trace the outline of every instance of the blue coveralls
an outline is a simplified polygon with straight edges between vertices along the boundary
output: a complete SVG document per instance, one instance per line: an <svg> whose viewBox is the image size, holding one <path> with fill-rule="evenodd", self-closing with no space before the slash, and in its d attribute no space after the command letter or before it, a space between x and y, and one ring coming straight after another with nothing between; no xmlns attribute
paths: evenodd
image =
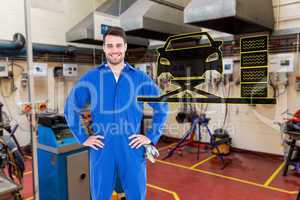
<svg viewBox="0 0 300 200"><path fill-rule="evenodd" d="M133 149L129 146L129 136L140 133L141 122L143 114L143 103L137 101L137 96L160 96L160 90L150 77L143 72L126 63L117 82L116 81L112 72L106 63L90 70L80 78L71 91L65 103L65 116L71 131L81 144L88 138L86 131L81 122L79 113L81 109L90 104L91 113L94 124L93 129L94 133L105 137L103 141L105 145L103 149L96 150L89 148L90 158L90 181L92 200L110 200L111 195L114 187L117 173L120 177L121 183L126 195L126 199L131 200L144 200L146 196L146 162L144 156L144 147ZM152 128L147 129L146 136L152 141L153 145L157 143L162 133L163 126L167 117L168 107L168 103L148 103L153 109L153 115Z"/></svg>

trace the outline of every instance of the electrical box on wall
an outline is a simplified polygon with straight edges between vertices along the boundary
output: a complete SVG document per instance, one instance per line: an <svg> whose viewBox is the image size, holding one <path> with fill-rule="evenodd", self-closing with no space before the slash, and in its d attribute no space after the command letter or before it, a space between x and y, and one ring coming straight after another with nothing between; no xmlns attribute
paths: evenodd
<svg viewBox="0 0 300 200"><path fill-rule="evenodd" d="M63 76L68 77L76 77L78 74L78 64L63 64Z"/></svg>
<svg viewBox="0 0 300 200"><path fill-rule="evenodd" d="M43 101L39 101L31 103L27 102L19 102L18 105L20 114L28 114L32 113L33 108L35 108L35 112L38 113L42 113L47 111L47 106L48 108L47 102L49 101L45 100Z"/></svg>
<svg viewBox="0 0 300 200"><path fill-rule="evenodd" d="M282 53L278 54L271 54L269 57L269 63L270 67L269 68L269 72L293 72L294 70L295 58L295 54L293 53Z"/></svg>
<svg viewBox="0 0 300 200"><path fill-rule="evenodd" d="M47 63L34 63L32 71L32 75L35 77L46 77L47 75L47 71L48 67Z"/></svg>
<svg viewBox="0 0 300 200"><path fill-rule="evenodd" d="M63 67L61 66L56 66L55 68L54 66L53 72L54 78L62 78L63 76Z"/></svg>
<svg viewBox="0 0 300 200"><path fill-rule="evenodd" d="M223 61L223 70L224 74L231 74L233 73L233 69L234 63L233 58L224 58Z"/></svg>
<svg viewBox="0 0 300 200"><path fill-rule="evenodd" d="M1 62L0 63L0 77L8 77L8 67L7 63Z"/></svg>

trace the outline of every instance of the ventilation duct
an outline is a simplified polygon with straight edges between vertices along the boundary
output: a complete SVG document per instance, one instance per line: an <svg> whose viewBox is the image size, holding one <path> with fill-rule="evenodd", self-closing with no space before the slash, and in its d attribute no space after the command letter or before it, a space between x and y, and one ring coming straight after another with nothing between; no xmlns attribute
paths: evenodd
<svg viewBox="0 0 300 200"><path fill-rule="evenodd" d="M240 34L253 32L270 31L274 30L274 20L273 11L272 0L212 0L193 0L184 8L184 23L195 25L223 32L233 34Z"/></svg>
<svg viewBox="0 0 300 200"><path fill-rule="evenodd" d="M184 24L183 19L183 11L179 9L149 0L137 0L127 9L120 15L121 27L125 29L126 33L129 35L135 36L157 40L165 40L171 35L190 32L200 31L200 28L193 26Z"/></svg>
<svg viewBox="0 0 300 200"><path fill-rule="evenodd" d="M66 33L66 41L69 42L82 43L86 44L101 45L103 42L103 35L108 26L120 26L120 19L119 15L137 0L108 0L101 5L81 21L72 28ZM135 37L127 37L128 46L129 48L142 47L146 47L149 45L149 41L147 39Z"/></svg>

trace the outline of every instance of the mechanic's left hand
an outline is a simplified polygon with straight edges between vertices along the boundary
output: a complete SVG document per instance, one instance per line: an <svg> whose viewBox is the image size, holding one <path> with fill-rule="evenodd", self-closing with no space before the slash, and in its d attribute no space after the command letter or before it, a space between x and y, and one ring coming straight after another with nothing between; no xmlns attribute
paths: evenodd
<svg viewBox="0 0 300 200"><path fill-rule="evenodd" d="M147 137L143 135L139 134L135 134L129 137L130 141L131 140L129 144L130 147L133 148L139 148L144 145L152 143L151 142L151 140Z"/></svg>

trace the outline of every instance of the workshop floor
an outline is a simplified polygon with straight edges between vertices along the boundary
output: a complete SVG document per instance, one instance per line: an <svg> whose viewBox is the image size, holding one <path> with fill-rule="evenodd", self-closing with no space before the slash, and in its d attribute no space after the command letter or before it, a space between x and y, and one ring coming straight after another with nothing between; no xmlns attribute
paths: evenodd
<svg viewBox="0 0 300 200"><path fill-rule="evenodd" d="M246 152L233 152L230 156L226 157L226 165L225 169L221 170L221 164L218 158L202 152L198 162L196 153L188 151L184 151L183 156L176 154L172 157L166 160L159 159L155 164L148 163L148 187L147 200L204 200L208 199L213 200L270 200L296 200L297 194L300 187L300 175L294 172L290 171L286 177L282 177L283 159L278 157ZM32 186L31 160L27 159L26 164L27 168L24 180L24 188L22 193L26 200L32 199ZM161 159L167 153L170 145L160 144Z"/></svg>

